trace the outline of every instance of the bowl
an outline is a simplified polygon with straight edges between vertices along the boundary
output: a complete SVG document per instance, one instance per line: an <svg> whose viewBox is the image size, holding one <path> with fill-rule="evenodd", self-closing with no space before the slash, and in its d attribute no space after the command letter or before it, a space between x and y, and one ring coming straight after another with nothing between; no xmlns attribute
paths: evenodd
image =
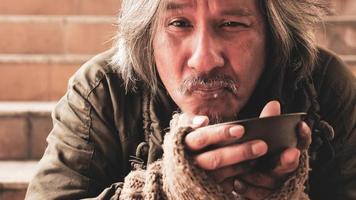
<svg viewBox="0 0 356 200"><path fill-rule="evenodd" d="M220 147L228 145L242 143L251 140L260 139L266 142L268 146L268 150L266 155L258 159L260 163L265 166L261 168L269 169L275 165L279 158L280 153L287 148L292 147L296 147L298 142L297 131L297 127L298 123L302 121L307 113L290 113L276 116L265 117L261 118L254 118L228 122L217 124L211 126L222 125L233 125L238 124L244 126L245 132L242 138L236 139L213 145L213 149L214 148Z"/></svg>

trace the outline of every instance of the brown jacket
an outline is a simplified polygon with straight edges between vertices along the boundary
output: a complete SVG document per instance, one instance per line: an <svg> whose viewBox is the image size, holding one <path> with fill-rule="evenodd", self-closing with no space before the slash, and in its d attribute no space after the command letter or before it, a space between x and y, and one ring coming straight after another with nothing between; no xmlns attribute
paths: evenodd
<svg viewBox="0 0 356 200"><path fill-rule="evenodd" d="M53 121L53 129L47 138L48 146L39 164L39 168L27 191L26 199L77 199L95 197L102 199L116 198L122 186L122 181L135 165L151 163L162 156L162 145L165 132L173 113L178 108L166 94L152 99L144 84L139 85L135 91L125 91L122 79L116 68L110 65L109 61L112 54L112 50L95 57L81 67L70 80L67 93L58 103L52 115ZM356 114L356 86L355 77L339 59L329 52L320 50L318 63L315 67L312 75L308 76L297 82L283 74L275 74L276 78L269 79L268 84L261 81L257 87L249 102L241 112L241 118L257 116L263 105L271 99L278 99L282 105L282 113L308 111L309 123L313 128L313 141L310 151L311 158L310 162L312 170L307 183L307 192L312 200L322 199L345 200L356 199L356 132L355 128ZM287 88L288 81L294 81ZM263 75L267 77L268 71Z"/></svg>

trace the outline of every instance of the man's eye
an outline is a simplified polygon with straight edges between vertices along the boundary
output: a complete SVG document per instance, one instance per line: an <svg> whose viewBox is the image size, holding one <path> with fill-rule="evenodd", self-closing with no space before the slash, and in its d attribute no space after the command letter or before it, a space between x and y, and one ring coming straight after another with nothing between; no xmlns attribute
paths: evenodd
<svg viewBox="0 0 356 200"><path fill-rule="evenodd" d="M249 25L239 22L232 21L228 21L223 23L219 26L222 27L240 27L247 28L248 26Z"/></svg>
<svg viewBox="0 0 356 200"><path fill-rule="evenodd" d="M184 28L191 27L191 25L188 21L182 20L175 20L171 22L170 21L169 26L172 26Z"/></svg>

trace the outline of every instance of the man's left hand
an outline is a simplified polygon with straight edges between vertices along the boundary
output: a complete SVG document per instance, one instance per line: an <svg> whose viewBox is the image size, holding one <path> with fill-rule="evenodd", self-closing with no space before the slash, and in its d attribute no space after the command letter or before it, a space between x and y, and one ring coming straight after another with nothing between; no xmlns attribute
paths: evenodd
<svg viewBox="0 0 356 200"><path fill-rule="evenodd" d="M221 185L225 191L229 193L234 191L247 198L253 200L263 199L279 188L290 175L293 172L298 168L301 151L307 149L311 142L311 130L305 122L298 123L298 143L297 148L288 148L280 155L280 159L276 167L272 170L268 172L258 172L253 170L254 160L252 160L236 164L223 164L213 169L210 167L215 165L208 162L213 162L215 161L207 156L203 155L207 153L215 153L212 151L219 151L219 149L208 152L199 153L195 158L195 164L208 171L206 172L213 177L215 181ZM209 141L212 135L205 134L193 135L200 132L193 132L187 135L185 142L188 148L193 151L198 151L204 148L208 144L204 144L200 149L191 144L196 144L196 141ZM271 101L265 106L260 115L262 117L280 115L280 104L276 101ZM193 121L198 118L200 123L194 123L193 128L195 129L206 126L208 123L208 118L205 116L191 116L189 117L184 115L180 121L185 121L189 118ZM214 135L214 137L224 137L227 135L221 134ZM220 140L218 138L214 138L215 142ZM226 140L226 138L221 138L221 141ZM226 160L227 163L230 161Z"/></svg>

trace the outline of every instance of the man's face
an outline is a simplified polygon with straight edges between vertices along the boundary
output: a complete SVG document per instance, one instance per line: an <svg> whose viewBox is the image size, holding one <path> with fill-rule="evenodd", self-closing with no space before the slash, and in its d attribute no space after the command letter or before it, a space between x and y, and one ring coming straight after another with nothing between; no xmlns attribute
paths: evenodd
<svg viewBox="0 0 356 200"><path fill-rule="evenodd" d="M266 36L265 23L258 8L256 0L169 0L165 12L161 17L162 23L158 27L153 39L154 56L158 72L165 87L172 98L182 111L190 114L201 115L207 115L214 120L228 120L234 118L246 103L251 95L264 68L266 49Z"/></svg>

